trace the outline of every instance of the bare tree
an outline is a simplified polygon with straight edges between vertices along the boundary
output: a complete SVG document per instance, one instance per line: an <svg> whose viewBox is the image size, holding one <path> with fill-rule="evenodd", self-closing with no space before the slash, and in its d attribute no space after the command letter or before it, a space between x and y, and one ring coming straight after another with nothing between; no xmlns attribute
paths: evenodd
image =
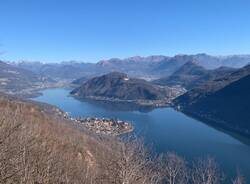
<svg viewBox="0 0 250 184"><path fill-rule="evenodd" d="M162 182L165 181L169 184L184 184L188 183L188 170L186 165L186 161L183 158L172 152L168 152L168 153L160 155L158 159L158 162L160 167L160 171L162 178Z"/></svg>
<svg viewBox="0 0 250 184"><path fill-rule="evenodd" d="M120 183L125 184L149 184L154 183L156 184L160 182L160 178L158 173L156 170L152 156L149 151L145 146L142 140L135 137L130 137L129 139L125 140L122 146L121 147L121 154L117 163L119 173Z"/></svg>
<svg viewBox="0 0 250 184"><path fill-rule="evenodd" d="M242 175L238 173L237 177L231 182L234 184L244 184L245 182L244 177Z"/></svg>
<svg viewBox="0 0 250 184"><path fill-rule="evenodd" d="M202 160L203 159L199 159L195 162L194 162L192 170L192 183L195 184L219 184L221 183L223 179L223 175L221 173L219 168L217 164L213 158L207 157L209 158Z"/></svg>
<svg viewBox="0 0 250 184"><path fill-rule="evenodd" d="M72 131L64 127L60 124L48 119L42 115L39 111L35 112L30 108L26 104L10 102L6 103L1 101L3 99L0 99L0 183L8 184L9 183L94 183L95 174L98 169L93 166L93 169L89 169L88 174L86 176L88 165L85 150L81 148L86 144L82 143L85 141L84 136L80 135L76 135L77 132ZM59 131L63 131L70 136L61 136ZM35 117L29 113L31 109L33 113L37 113ZM79 140L80 144L74 140Z"/></svg>
<svg viewBox="0 0 250 184"><path fill-rule="evenodd" d="M9 121L8 116L3 112L1 112L0 119L0 172L0 183L7 183L7 181L11 178L15 178L15 177L19 172L19 171L16 164L21 153L19 149L18 138L16 134L20 129L20 124L15 121ZM14 120L18 119L13 115L12 118Z"/></svg>

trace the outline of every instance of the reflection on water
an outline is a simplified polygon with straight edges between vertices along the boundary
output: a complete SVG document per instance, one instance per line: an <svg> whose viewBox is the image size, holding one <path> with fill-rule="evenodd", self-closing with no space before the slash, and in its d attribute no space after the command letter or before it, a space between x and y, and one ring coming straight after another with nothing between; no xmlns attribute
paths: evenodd
<svg viewBox="0 0 250 184"><path fill-rule="evenodd" d="M86 102L87 102L96 106L100 106L102 108L112 111L137 111L146 113L151 111L155 109L154 107L144 106L142 106L127 102L114 102L100 101L85 99L87 100L81 100L79 101Z"/></svg>
<svg viewBox="0 0 250 184"><path fill-rule="evenodd" d="M250 147L237 139L235 139L236 135L226 132L213 128L197 120L191 118L170 108L150 109L141 109L130 104L120 105L122 104L99 103L92 101L80 101L68 95L70 90L60 89L51 89L43 91L43 96L35 98L35 100L55 105L74 116L90 116L116 118L132 122L135 129L135 133L142 135L146 142L146 143L153 144L153 149L158 153L170 151L174 151L188 159L193 159L199 157L210 155L216 158L227 175L233 176L238 168L249 180L250 176Z"/></svg>

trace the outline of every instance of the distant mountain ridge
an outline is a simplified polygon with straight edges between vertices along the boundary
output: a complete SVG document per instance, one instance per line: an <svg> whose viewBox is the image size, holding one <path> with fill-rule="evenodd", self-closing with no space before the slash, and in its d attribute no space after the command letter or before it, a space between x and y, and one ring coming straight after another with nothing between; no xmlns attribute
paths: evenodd
<svg viewBox="0 0 250 184"><path fill-rule="evenodd" d="M75 62L71 61L72 62L53 63L49 63L31 62L24 62L16 63L15 65L21 68L23 68L27 70L30 70L35 73L39 75L45 75L52 78L60 80L64 79L65 80L72 80L85 76L91 76L100 73L105 72L105 70L100 71L99 67L96 67L95 64L87 63Z"/></svg>
<svg viewBox="0 0 250 184"><path fill-rule="evenodd" d="M137 56L128 58L122 59L115 58L107 60L103 60L97 63L86 63L70 61L71 62L55 63L50 63L46 64L37 62L33 63L28 62L14 63L13 64L19 67L23 68L27 70L32 70L34 73L60 79L74 80L83 77L92 77L111 72L116 71L129 74L131 76L138 78L142 78L148 80L154 80L160 78L169 76L178 70L182 66L186 63L190 61L196 61L196 64L201 66L207 69L215 69L221 67L226 67L239 68L244 66L250 63L250 55L245 55L219 56L212 56L205 54L197 54L195 55L178 55L171 57L159 55L144 57Z"/></svg>
<svg viewBox="0 0 250 184"><path fill-rule="evenodd" d="M181 85L187 89L191 89L198 86L203 84L210 80L213 80L219 77L221 77L225 75L234 71L235 71L235 69L227 67L222 67L212 70L205 69L205 68L199 65L198 65L196 61L189 61L183 65L176 71L171 75L167 77L164 77L154 81L154 83L162 85L171 86Z"/></svg>
<svg viewBox="0 0 250 184"><path fill-rule="evenodd" d="M12 94L16 93L20 93L23 91L33 88L40 87L46 83L52 82L53 80L47 77L41 76L29 70L24 69L19 67L8 64L4 62L0 61L0 91Z"/></svg>

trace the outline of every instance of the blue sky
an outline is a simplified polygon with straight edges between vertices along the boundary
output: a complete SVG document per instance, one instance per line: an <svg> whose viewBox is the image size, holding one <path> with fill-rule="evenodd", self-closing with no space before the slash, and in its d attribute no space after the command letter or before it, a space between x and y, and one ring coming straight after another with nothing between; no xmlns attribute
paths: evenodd
<svg viewBox="0 0 250 184"><path fill-rule="evenodd" d="M97 62L98 60L116 57L122 58L137 55L143 56L160 54L165 55L204 53L216 55L239 54L250 54L250 0L87 0L0 0L0 59L7 60L37 60L45 62L56 62L70 60L78 60L88 62Z"/></svg>

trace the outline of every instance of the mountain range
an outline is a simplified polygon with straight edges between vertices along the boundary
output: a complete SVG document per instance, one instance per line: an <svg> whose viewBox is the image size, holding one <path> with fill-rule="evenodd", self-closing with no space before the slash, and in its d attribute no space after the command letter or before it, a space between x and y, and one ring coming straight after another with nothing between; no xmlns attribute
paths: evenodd
<svg viewBox="0 0 250 184"><path fill-rule="evenodd" d="M104 74L115 71L128 74L130 76L138 78L142 78L148 80L153 80L169 76L179 69L183 65L188 62L195 61L197 65L204 67L206 69L215 69L223 66L227 67L238 68L242 67L250 63L250 55L243 55L221 56L212 56L205 54L198 54L194 55L177 55L173 57L164 56L160 55L156 55L147 57L142 57L138 56L122 59L114 58L112 59L99 61L98 63L88 63L69 61L71 62L53 63L30 62L26 62L10 63L14 65L33 72L37 74L50 77L54 79L67 80L74 80L83 77L88 77L88 78Z"/></svg>
<svg viewBox="0 0 250 184"><path fill-rule="evenodd" d="M71 81L75 79L77 79L84 76L92 76L106 71L102 69L100 69L94 64L88 63L72 62L74 61L69 62L55 63L49 63L33 62L29 62L21 61L23 62L15 63L10 63L26 70L29 70L39 75L47 76L56 80L67 80Z"/></svg>
<svg viewBox="0 0 250 184"><path fill-rule="evenodd" d="M23 91L24 93L32 89L38 88L40 87L44 87L46 84L55 82L52 79L45 76L39 75L29 70L21 68L21 67L11 65L4 62L0 61L0 91L12 94L17 94L15 93L21 94Z"/></svg>
<svg viewBox="0 0 250 184"><path fill-rule="evenodd" d="M194 61L189 61L183 65L176 71L171 75L166 77L161 78L154 81L152 81L156 84L167 86L174 86L179 85L184 87L187 89L191 89L207 82L208 81L213 80L219 77L223 76L236 70L237 69L226 67L221 67L214 69L206 69L203 67L199 65Z"/></svg>

